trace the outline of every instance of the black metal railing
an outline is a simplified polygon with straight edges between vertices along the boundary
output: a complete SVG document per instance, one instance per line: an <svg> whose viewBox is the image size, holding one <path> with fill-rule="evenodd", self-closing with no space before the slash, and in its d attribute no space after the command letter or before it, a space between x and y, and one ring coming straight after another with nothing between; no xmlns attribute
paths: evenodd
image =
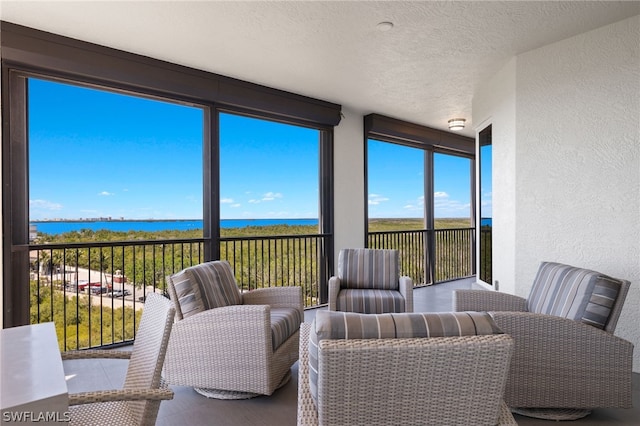
<svg viewBox="0 0 640 426"><path fill-rule="evenodd" d="M112 346L130 342L134 339L146 295L151 291L167 295L166 277L183 269L204 262L204 239L48 244L33 244L28 246L30 258L30 323L54 321L62 350ZM320 304L331 261L324 253L330 245L330 235L307 235L224 238L220 240L220 257L231 263L239 286L244 290L280 286L302 286L306 308Z"/></svg>
<svg viewBox="0 0 640 426"><path fill-rule="evenodd" d="M393 231L368 232L368 248L395 249L399 251L401 274L411 277L416 286L468 277L474 275L474 255L475 251L474 238L475 228L456 228L450 229Z"/></svg>
<svg viewBox="0 0 640 426"><path fill-rule="evenodd" d="M480 235L479 248L480 252L479 261L478 275L481 280L489 284L493 285L492 272L492 226L482 226L479 231Z"/></svg>
<svg viewBox="0 0 640 426"><path fill-rule="evenodd" d="M229 261L234 271L238 283L242 290L250 290L258 288L285 286L301 286L303 291L304 307L311 307L316 306L322 303L322 285L326 286L330 269L330 260L325 248L330 246L330 234L308 234L304 235L242 237L222 237L220 245L220 257Z"/></svg>

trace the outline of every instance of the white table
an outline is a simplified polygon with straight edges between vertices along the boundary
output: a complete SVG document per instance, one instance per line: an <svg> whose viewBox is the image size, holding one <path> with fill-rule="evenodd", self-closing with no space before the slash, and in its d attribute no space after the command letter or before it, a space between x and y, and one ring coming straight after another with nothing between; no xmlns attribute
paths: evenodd
<svg viewBox="0 0 640 426"><path fill-rule="evenodd" d="M0 330L0 404L1 410L0 423L18 424L59 425L68 421L68 392L54 324L50 322L41 324L23 326Z"/></svg>

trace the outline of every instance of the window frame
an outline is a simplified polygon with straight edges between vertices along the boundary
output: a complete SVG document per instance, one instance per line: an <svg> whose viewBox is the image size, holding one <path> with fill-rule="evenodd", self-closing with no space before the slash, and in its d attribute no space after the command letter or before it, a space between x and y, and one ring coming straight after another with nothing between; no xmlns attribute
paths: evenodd
<svg viewBox="0 0 640 426"><path fill-rule="evenodd" d="M427 237L425 241L425 284L433 284L435 276L435 239L432 231L435 229L434 182L434 154L438 153L457 156L470 159L470 190L471 214L470 223L476 228L475 168L476 164L475 139L397 119L377 114L370 114L364 117L364 203L365 209L364 216L365 235L364 247L368 247L369 235L369 226L368 201L369 191L368 184L369 172L368 143L369 139L421 149L424 151L424 226L427 231ZM476 273L475 261L472 267L472 273ZM475 240L472 244L474 250L476 246ZM472 259L476 257L473 252Z"/></svg>
<svg viewBox="0 0 640 426"><path fill-rule="evenodd" d="M197 106L204 109L203 150L203 237L208 240L204 247L206 261L219 258L219 147L218 116L216 112L219 108L245 112L260 118L316 128L321 132L320 179L320 230L324 233L333 234L333 128L341 119L341 105L295 94L224 76L118 50L2 21L0 27L2 70L2 149L3 257L3 327L29 324L29 287L19 283L28 282L28 215L28 142L27 79L31 77L63 81L78 85ZM327 274L332 272L333 247L326 248Z"/></svg>

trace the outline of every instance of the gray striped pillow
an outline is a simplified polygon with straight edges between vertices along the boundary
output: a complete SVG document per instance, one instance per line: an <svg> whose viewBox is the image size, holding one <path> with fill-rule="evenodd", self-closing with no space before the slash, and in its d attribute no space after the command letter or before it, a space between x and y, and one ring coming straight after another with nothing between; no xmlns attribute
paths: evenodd
<svg viewBox="0 0 640 426"><path fill-rule="evenodd" d="M171 297L174 301L176 306L176 312L178 319L182 319L203 311L205 309L198 286L194 284L185 270L166 277L169 287L169 292Z"/></svg>
<svg viewBox="0 0 640 426"><path fill-rule="evenodd" d="M621 282L595 271L563 264L550 262L542 262L538 271L528 299L528 308L530 312L547 314L582 322L600 328L604 328L609 318L613 306L621 288Z"/></svg>
<svg viewBox="0 0 640 426"><path fill-rule="evenodd" d="M364 249L342 249L339 254L338 267L338 276L340 279L342 288L364 288L387 289L393 290L398 289L399 283L398 250L368 249Z"/></svg>
<svg viewBox="0 0 640 426"><path fill-rule="evenodd" d="M619 294L622 282L605 276L600 276L595 285L588 303L582 316L581 321L585 323L601 329L605 328L607 324L615 302Z"/></svg>
<svg viewBox="0 0 640 426"><path fill-rule="evenodd" d="M319 345L321 340L328 339L375 339L398 338L445 337L498 334L503 334L490 315L484 312L407 313L365 314L322 310L317 312L311 327L309 338L309 381L312 400L317 404L318 363Z"/></svg>
<svg viewBox="0 0 640 426"><path fill-rule="evenodd" d="M214 308L242 304L241 294L236 282L229 262L225 260L208 262L188 268L185 271L189 277L199 288L205 309L210 309Z"/></svg>

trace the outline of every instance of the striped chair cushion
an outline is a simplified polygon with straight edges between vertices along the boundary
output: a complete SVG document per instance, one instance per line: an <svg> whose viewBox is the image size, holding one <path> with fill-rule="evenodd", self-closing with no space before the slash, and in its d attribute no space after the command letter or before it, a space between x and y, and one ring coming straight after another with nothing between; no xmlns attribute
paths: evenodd
<svg viewBox="0 0 640 426"><path fill-rule="evenodd" d="M395 290L399 287L398 250L366 249L342 249L339 254L338 267L338 278L340 279L342 288L370 288Z"/></svg>
<svg viewBox="0 0 640 426"><path fill-rule="evenodd" d="M375 314L397 312L405 312L405 301L403 296L398 291L392 290L362 289L343 289L338 294L336 302L337 311Z"/></svg>
<svg viewBox="0 0 640 426"><path fill-rule="evenodd" d="M183 318L208 309L233 305L242 304L241 294L234 277L230 264L226 261L212 261L188 268L178 273L168 277L169 285L173 285L181 313Z"/></svg>
<svg viewBox="0 0 640 426"><path fill-rule="evenodd" d="M175 274L166 277L168 285L170 297L174 300L174 304L176 307L176 315L178 319L182 319L203 311L204 311L204 306L198 286L193 283L185 269Z"/></svg>
<svg viewBox="0 0 640 426"><path fill-rule="evenodd" d="M272 345L274 351L292 335L298 330L303 319L299 310L294 308L271 308L271 323Z"/></svg>
<svg viewBox="0 0 640 426"><path fill-rule="evenodd" d="M309 338L309 379L311 395L317 407L318 362L320 341L327 339L370 339L467 336L476 335L503 334L489 314L485 312L410 313L393 313L376 315L322 310L317 312L311 327Z"/></svg>
<svg viewBox="0 0 640 426"><path fill-rule="evenodd" d="M604 330L621 287L621 281L606 276L598 272L553 262L542 262L533 284L527 303L530 312L552 315L583 322Z"/></svg>

